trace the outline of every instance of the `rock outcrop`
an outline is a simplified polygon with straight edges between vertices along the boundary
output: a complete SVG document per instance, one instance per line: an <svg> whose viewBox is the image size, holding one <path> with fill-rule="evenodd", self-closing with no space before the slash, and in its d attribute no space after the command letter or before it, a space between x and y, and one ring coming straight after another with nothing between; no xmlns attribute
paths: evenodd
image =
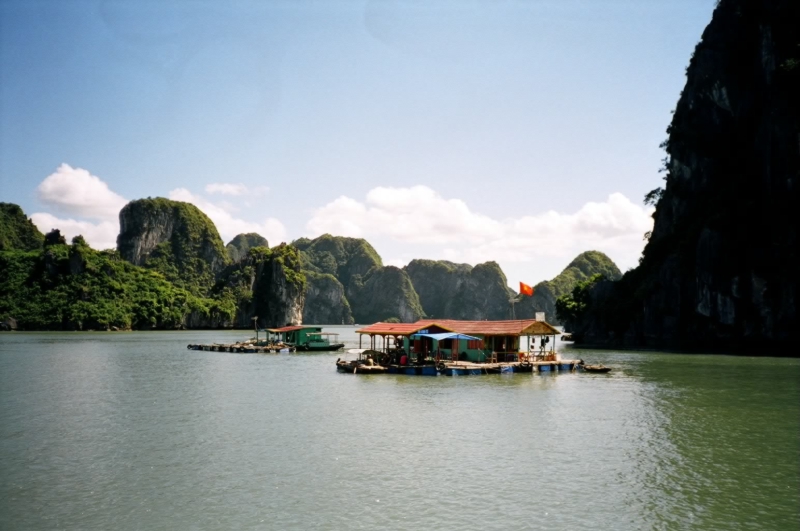
<svg viewBox="0 0 800 531"><path fill-rule="evenodd" d="M452 307L451 301L456 295L471 273L473 266L466 264L458 264L444 260L414 259L403 268L409 276L415 289L419 296L420 302L427 317L432 318L453 318L449 313L448 307Z"/></svg>
<svg viewBox="0 0 800 531"><path fill-rule="evenodd" d="M262 236L256 233L243 233L236 236L226 245L226 249L231 262L235 263L246 257L247 257L249 250L254 247L269 247L268 240Z"/></svg>
<svg viewBox="0 0 800 531"><path fill-rule="evenodd" d="M453 319L474 320L502 320L511 318L511 305L510 301L516 294L508 287L506 276L496 262L490 261L475 266L459 287L454 297L449 300L445 308L445 313Z"/></svg>
<svg viewBox="0 0 800 531"><path fill-rule="evenodd" d="M190 320L198 327L214 326L213 322L231 326L232 317L221 309L217 301L195 296L165 280L162 275L124 261L116 251L94 251L80 235L72 238L72 245L67 245L57 228L48 233L46 246L37 252L0 251L0 319L5 325L0 328L27 330L121 330L174 329L183 327Z"/></svg>
<svg viewBox="0 0 800 531"><path fill-rule="evenodd" d="M212 293L215 298L235 305L235 316L233 326L239 328L248 328L253 326L253 318L257 317L258 325L262 327L277 327L289 324L302 324L305 298L306 278L302 272L298 250L291 245L282 244L272 249L257 247L250 250L247 257L228 267L223 271Z"/></svg>
<svg viewBox="0 0 800 531"><path fill-rule="evenodd" d="M306 296L303 313L303 322L307 324L350 324L354 323L351 307L345 293L345 287L330 273L319 273L312 271L305 271L307 281Z"/></svg>
<svg viewBox="0 0 800 531"><path fill-rule="evenodd" d="M365 239L333 236L326 234L312 240L301 238L291 244L300 250L304 269L310 270L320 273L326 273L334 275L345 287L349 286L353 277L357 275L363 278L374 268L379 268L383 266L381 258L372 246Z"/></svg>
<svg viewBox="0 0 800 531"><path fill-rule="evenodd" d="M484 320L511 319L511 300L515 294L507 285L507 279L496 262L487 262L473 267L467 264L457 264L446 261L422 260L413 260L404 268L409 275L418 294L427 317L451 319Z"/></svg>
<svg viewBox="0 0 800 531"><path fill-rule="evenodd" d="M192 204L159 198L132 200L120 212L120 233L117 238L117 247L121 256L130 263L159 271L168 280L197 294L203 294L213 285L215 275L221 271L230 260L215 226L208 217Z"/></svg>
<svg viewBox="0 0 800 531"><path fill-rule="evenodd" d="M0 202L0 251L16 250L27 251L36 251L42 248L44 241L44 236L33 223L24 213L22 209L16 204Z"/></svg>
<svg viewBox="0 0 800 531"><path fill-rule="evenodd" d="M37 252L21 252L17 249L0 251L0 330L140 330L194 328L252 328L252 316L258 315L260 325L274 326L301 322L306 277L301 273L299 251L284 244L273 249L255 247L249 250L247 258L221 272L219 282L214 283L213 271L226 257L215 227L191 205L163 200L147 200L128 204L121 215L122 225L129 230L119 237L121 249L127 253L127 261L116 251L96 251L90 248L82 236L75 236L70 246L57 228L43 236L44 246ZM140 261L144 266L134 265L133 261Z"/></svg>
<svg viewBox="0 0 800 531"><path fill-rule="evenodd" d="M407 273L401 269L393 266L387 266L371 270L363 282L360 276L354 277L347 289L348 300L352 301L354 319L360 323L370 323L394 318L402 322L415 322L424 316L419 298Z"/></svg>
<svg viewBox="0 0 800 531"><path fill-rule="evenodd" d="M523 296L515 307L515 314L517 318L533 318L537 312L544 312L546 321L557 326L563 324L557 319L555 303L558 298L570 292L579 282L583 281L596 274L602 274L607 280L619 280L622 275L615 263L604 253L597 251L587 251L579 255L557 276L551 280L538 283L534 287L534 293L532 297Z"/></svg>
<svg viewBox="0 0 800 531"><path fill-rule="evenodd" d="M800 37L800 5L797 1L720 0L687 68L687 81L669 127L666 187L648 194L657 201L654 227L639 267L625 274L618 283L600 283L592 293L588 311L576 322L574 333L577 342L597 345L733 351L746 350L753 354L774 355L787 354L797 341L797 276L798 178L800 174Z"/></svg>
<svg viewBox="0 0 800 531"><path fill-rule="evenodd" d="M292 243L301 251L303 266L310 279L310 294L304 313L307 323L327 323L329 318L338 318L348 323L348 313L359 323L369 323L393 317L406 322L415 321L423 315L418 297L405 271L392 267L384 267L381 258L372 246L364 239L331 236L327 233L313 240L302 238ZM340 296L339 286L326 275L332 276L344 290L344 295Z"/></svg>

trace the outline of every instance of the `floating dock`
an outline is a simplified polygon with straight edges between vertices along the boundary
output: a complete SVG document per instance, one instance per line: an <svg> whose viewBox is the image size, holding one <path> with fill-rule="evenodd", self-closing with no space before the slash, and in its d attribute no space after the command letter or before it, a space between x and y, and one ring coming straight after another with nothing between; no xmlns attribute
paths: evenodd
<svg viewBox="0 0 800 531"><path fill-rule="evenodd" d="M273 353L283 353L294 352L295 348L279 344L263 345L247 342L242 343L224 344L191 344L187 345L187 349L192 350L218 352L247 353L260 353L264 354Z"/></svg>
<svg viewBox="0 0 800 531"><path fill-rule="evenodd" d="M447 376L456 376L513 373L562 372L572 372L578 370L581 366L581 360L559 360L557 361L507 362L493 363L475 363L462 361L456 362L441 362L437 365L389 365L387 372L391 374L434 376L441 374Z"/></svg>
<svg viewBox="0 0 800 531"><path fill-rule="evenodd" d="M441 363L438 367L438 372L446 376L478 375L487 374L520 373L563 372L573 372L578 370L581 366L581 360L558 360L552 361L509 362L493 363L449 362Z"/></svg>

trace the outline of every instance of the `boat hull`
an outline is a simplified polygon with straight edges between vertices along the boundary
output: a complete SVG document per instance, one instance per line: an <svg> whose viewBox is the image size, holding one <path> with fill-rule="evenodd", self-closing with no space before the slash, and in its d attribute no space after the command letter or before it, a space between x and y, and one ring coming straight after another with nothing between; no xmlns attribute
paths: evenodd
<svg viewBox="0 0 800 531"><path fill-rule="evenodd" d="M490 374L527 373L546 372L572 372L579 364L575 361L568 361L566 362L522 362L479 364L458 362L459 363L441 363L438 368L439 372L446 376L456 376Z"/></svg>
<svg viewBox="0 0 800 531"><path fill-rule="evenodd" d="M393 374L400 374L416 376L438 376L438 371L435 365L410 366L390 365L388 367L388 373Z"/></svg>
<svg viewBox="0 0 800 531"><path fill-rule="evenodd" d="M591 373L607 373L611 371L611 368L600 365L585 365L581 367L583 371Z"/></svg>
<svg viewBox="0 0 800 531"><path fill-rule="evenodd" d="M347 361L337 361L336 366L338 372L357 374L383 374L387 372L387 368L379 365L368 365L360 363Z"/></svg>
<svg viewBox="0 0 800 531"><path fill-rule="evenodd" d="M339 343L341 344L319 345L302 345L297 347L298 351L336 351L342 349L346 345Z"/></svg>

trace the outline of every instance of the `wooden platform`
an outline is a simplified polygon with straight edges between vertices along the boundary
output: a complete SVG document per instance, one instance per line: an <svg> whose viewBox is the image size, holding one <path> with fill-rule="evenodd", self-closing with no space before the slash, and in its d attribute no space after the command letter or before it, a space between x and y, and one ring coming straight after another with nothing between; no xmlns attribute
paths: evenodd
<svg viewBox="0 0 800 531"><path fill-rule="evenodd" d="M217 352L248 353L260 353L265 354L269 353L292 352L296 351L294 347L288 347L284 345L258 345L254 343L236 343L232 344L188 344L186 349L195 350Z"/></svg>
<svg viewBox="0 0 800 531"><path fill-rule="evenodd" d="M558 360L552 361L510 362L488 363L476 363L460 361L454 362L441 362L437 367L440 373L448 376L489 374L514 373L553 372L559 371L564 372L574 371L578 369L582 360Z"/></svg>

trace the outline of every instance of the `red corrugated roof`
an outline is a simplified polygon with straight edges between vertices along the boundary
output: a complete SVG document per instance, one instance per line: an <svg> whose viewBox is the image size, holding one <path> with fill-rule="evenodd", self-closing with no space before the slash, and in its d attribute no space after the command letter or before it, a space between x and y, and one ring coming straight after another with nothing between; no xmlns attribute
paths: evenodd
<svg viewBox="0 0 800 531"><path fill-rule="evenodd" d="M379 322L361 329L357 330L357 333L373 335L410 335L422 329L437 326L443 331L451 332L455 331L441 325L437 322L428 321L424 323L421 321L414 323L389 323Z"/></svg>
<svg viewBox="0 0 800 531"><path fill-rule="evenodd" d="M422 329L436 325L444 330L466 334L495 335L557 335L562 333L546 322L533 320L475 321L467 321L443 319L424 319L413 323L384 323L380 322L358 330L357 333L375 335L410 335Z"/></svg>
<svg viewBox="0 0 800 531"><path fill-rule="evenodd" d="M361 329L357 330L357 333L373 335L408 335L417 331L428 325L422 325L418 323L390 323L378 322Z"/></svg>
<svg viewBox="0 0 800 531"><path fill-rule="evenodd" d="M305 329L316 329L321 327L313 326L305 326L299 325L301 326L288 326L280 328L267 329L269 332L278 333L294 331Z"/></svg>
<svg viewBox="0 0 800 531"><path fill-rule="evenodd" d="M474 321L444 320L439 319L435 320L426 320L418 321L419 324L435 323L445 327L451 328L456 332L467 334L498 335L522 335L529 328L538 321L532 320L515 320L493 321Z"/></svg>

